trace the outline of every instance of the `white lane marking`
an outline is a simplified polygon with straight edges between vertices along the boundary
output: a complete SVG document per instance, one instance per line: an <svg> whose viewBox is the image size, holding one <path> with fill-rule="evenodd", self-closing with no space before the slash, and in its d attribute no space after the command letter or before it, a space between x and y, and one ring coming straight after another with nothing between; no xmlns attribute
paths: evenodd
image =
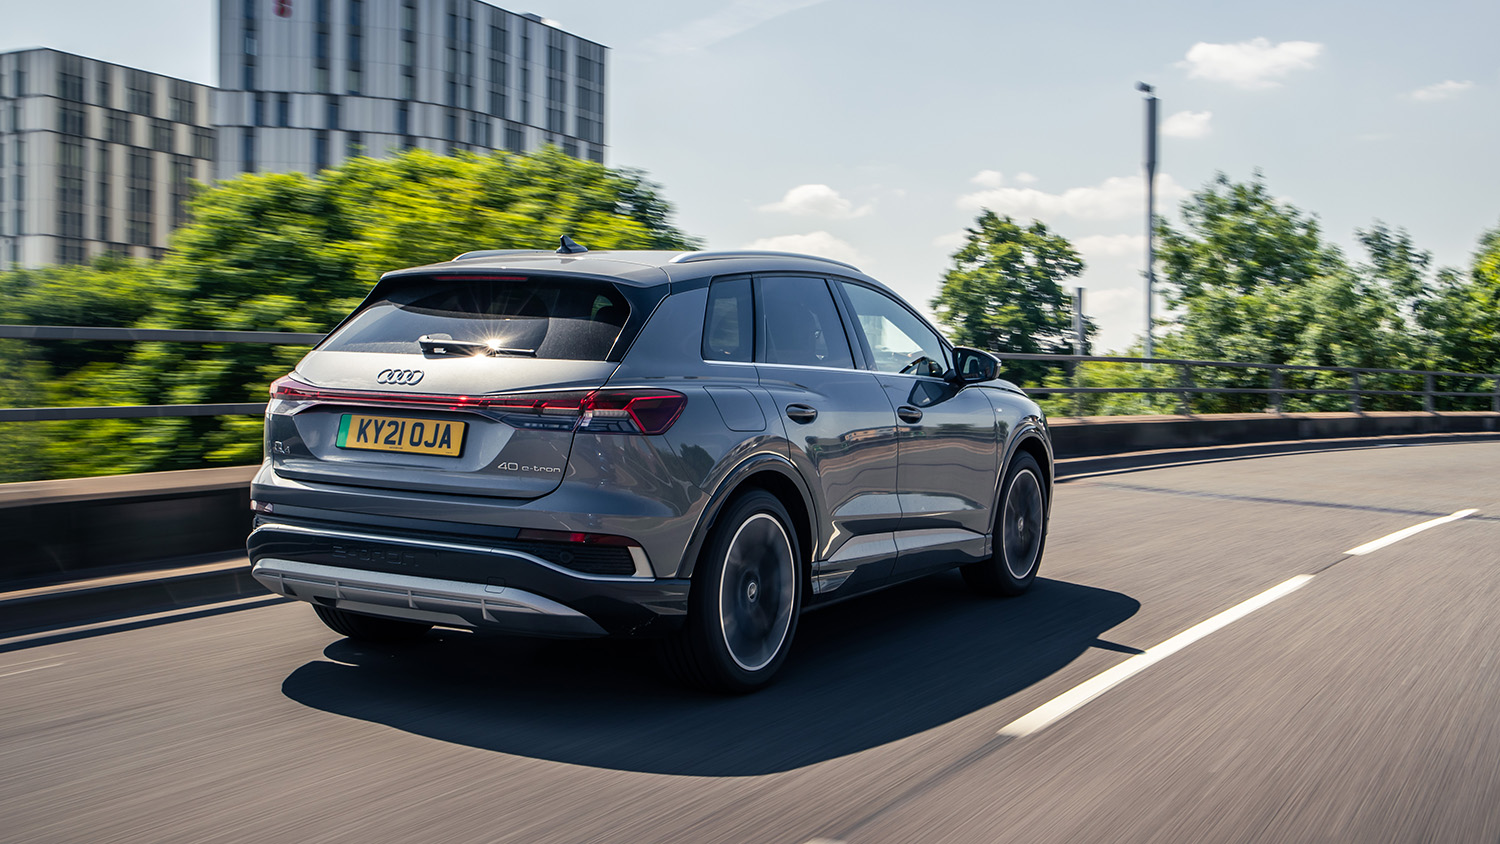
<svg viewBox="0 0 1500 844"><path fill-rule="evenodd" d="M1478 509L1465 509L1443 517L1437 518L1412 526L1356 547L1345 552L1346 555L1364 555L1436 526L1451 522L1477 513Z"/></svg>
<svg viewBox="0 0 1500 844"><path fill-rule="evenodd" d="M59 662L50 664L35 666L7 672L0 674L0 678L8 677L38 670L61 666L66 663Z"/></svg>
<svg viewBox="0 0 1500 844"><path fill-rule="evenodd" d="M63 657L72 655L72 652L65 652L61 653L55 653L44 656L33 657L28 659L23 659L4 666L0 666L1 671L51 659L55 660Z"/></svg>
<svg viewBox="0 0 1500 844"><path fill-rule="evenodd" d="M1032 734L1059 720L1140 671L1193 643L1300 588L1313 579L1313 575L1299 575L1226 610L1119 664L1055 698L998 730L999 735L1018 738Z"/></svg>

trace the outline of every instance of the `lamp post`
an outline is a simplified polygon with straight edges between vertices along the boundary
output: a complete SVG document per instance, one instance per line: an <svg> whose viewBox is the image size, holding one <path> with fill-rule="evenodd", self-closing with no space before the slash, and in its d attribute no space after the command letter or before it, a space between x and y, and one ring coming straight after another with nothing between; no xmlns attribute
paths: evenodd
<svg viewBox="0 0 1500 844"><path fill-rule="evenodd" d="M1144 357L1153 358L1154 257L1154 187L1157 158L1157 119L1158 99L1154 93L1154 86L1139 81L1136 85L1137 90L1146 94L1145 139L1146 205L1146 329L1144 341Z"/></svg>

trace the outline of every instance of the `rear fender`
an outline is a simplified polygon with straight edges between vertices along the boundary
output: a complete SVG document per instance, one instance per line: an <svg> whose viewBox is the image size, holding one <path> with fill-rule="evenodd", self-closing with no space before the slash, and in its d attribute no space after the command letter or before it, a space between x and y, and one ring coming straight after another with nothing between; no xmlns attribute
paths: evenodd
<svg viewBox="0 0 1500 844"><path fill-rule="evenodd" d="M764 472L773 472L790 483L800 497L802 510L809 517L803 541L804 555L809 557L817 540L817 527L822 516L803 478L787 457L781 454L762 452L749 457L735 467L718 486L699 518L683 556L683 562L677 576L690 579L696 566L697 559L722 509L746 483L751 477ZM795 516L794 502L785 502Z"/></svg>

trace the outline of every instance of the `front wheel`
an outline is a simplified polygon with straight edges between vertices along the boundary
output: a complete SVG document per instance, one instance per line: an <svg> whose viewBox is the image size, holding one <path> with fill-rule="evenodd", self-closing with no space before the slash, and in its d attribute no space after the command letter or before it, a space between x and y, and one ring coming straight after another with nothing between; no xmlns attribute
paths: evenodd
<svg viewBox="0 0 1500 844"><path fill-rule="evenodd" d="M794 635L801 606L802 592L799 545L786 509L776 497L762 490L754 490L735 499L719 516L694 570L688 617L683 628L665 643L664 654L668 667L684 681L715 691L745 694L767 684L784 662Z"/></svg>
<svg viewBox="0 0 1500 844"><path fill-rule="evenodd" d="M1014 596L1024 593L1034 581L1041 561L1047 531L1047 502L1041 470L1034 457L1023 452L1013 462L1005 478L993 534L993 554L991 559L961 567L961 572L968 586L983 595Z"/></svg>

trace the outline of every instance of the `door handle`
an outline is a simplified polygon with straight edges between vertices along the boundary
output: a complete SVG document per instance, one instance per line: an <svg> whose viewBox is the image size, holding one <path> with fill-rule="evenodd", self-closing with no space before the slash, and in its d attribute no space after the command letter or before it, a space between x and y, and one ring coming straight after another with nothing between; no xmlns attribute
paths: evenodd
<svg viewBox="0 0 1500 844"><path fill-rule="evenodd" d="M914 407L904 405L897 408L897 414L899 419L904 422L912 424L918 423L923 417L923 411Z"/></svg>
<svg viewBox="0 0 1500 844"><path fill-rule="evenodd" d="M787 416L796 423L805 424L812 422L816 417L818 413L816 409L808 405L802 404L791 404L786 407L785 411Z"/></svg>

